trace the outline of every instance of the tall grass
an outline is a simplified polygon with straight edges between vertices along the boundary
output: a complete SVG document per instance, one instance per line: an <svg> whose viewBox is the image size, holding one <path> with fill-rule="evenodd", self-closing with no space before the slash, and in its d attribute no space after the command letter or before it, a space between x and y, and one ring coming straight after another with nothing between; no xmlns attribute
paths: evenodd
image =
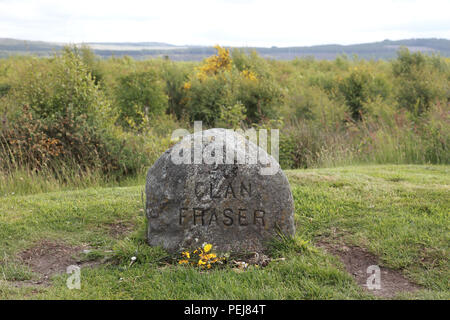
<svg viewBox="0 0 450 320"><path fill-rule="evenodd" d="M0 196L8 194L31 194L74 189L81 189L90 187L125 186L139 184L144 184L147 170L170 145L170 134L157 126L156 126L145 132L139 133L125 132L121 130L114 131L115 137L120 143L115 144L122 150L112 150L116 155L117 166L112 170L107 170L111 163L99 157L95 148L84 145L82 157L76 158L61 154L49 154L48 150L38 138L36 144L29 138L35 136L40 132L31 131L26 134L18 133L14 136L6 137L0 129ZM169 127L167 121L160 124ZM90 158L91 162L83 161Z"/></svg>
<svg viewBox="0 0 450 320"><path fill-rule="evenodd" d="M285 139L281 141L282 148L280 156L282 167L289 168L331 167L357 164L450 164L450 104L444 105L437 104L427 115L414 121L408 118L406 114L400 112L384 117L359 121L347 121L334 127L307 121L292 121L284 128L283 132Z"/></svg>
<svg viewBox="0 0 450 320"><path fill-rule="evenodd" d="M65 167L61 167L57 175L54 170L44 169L39 171L26 169L20 169L18 168L8 172L0 171L0 197L8 195L15 195L34 194L65 190L83 189L94 187L118 187L136 185L145 183L145 167L136 174L124 177L114 177L110 175L106 175L100 170L78 170L74 168Z"/></svg>

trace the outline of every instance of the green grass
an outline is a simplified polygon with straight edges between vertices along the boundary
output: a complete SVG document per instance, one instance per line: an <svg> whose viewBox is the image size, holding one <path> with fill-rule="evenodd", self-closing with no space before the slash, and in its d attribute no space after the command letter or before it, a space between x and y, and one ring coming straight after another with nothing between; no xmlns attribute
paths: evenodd
<svg viewBox="0 0 450 320"><path fill-rule="evenodd" d="M449 243L450 181L449 166L401 165L382 165L378 166L357 166L328 169L298 170L287 171L295 201L297 232L295 239L274 245L274 254L287 260L272 261L266 268L252 268L245 272L235 272L230 266L202 273L196 269L167 263L172 257L160 249L147 246L144 240L145 224L142 199L143 185L123 187L100 187L69 191L60 191L36 194L7 194L0 197L0 299L285 299L376 299L372 295L362 290L345 270L339 259L314 246L319 239L362 246L379 257L384 266L401 270L405 276L424 288L411 294L400 294L397 298L420 299L449 299ZM71 246L88 245L94 250L81 259L108 259L109 262L93 268L83 268L81 274L81 290L69 290L66 286L67 274L53 276L49 286L20 285L20 281L38 278L18 258L18 253L42 240L58 241ZM132 232L118 236L111 235L110 226L118 223L127 225ZM130 267L131 256L137 256L137 262Z"/></svg>
<svg viewBox="0 0 450 320"><path fill-rule="evenodd" d="M105 175L99 170L82 171L78 168L67 168L61 166L62 171L56 174L51 170L44 168L38 172L30 170L18 169L13 168L11 173L0 172L0 197L12 195L24 195L68 190L81 189L92 187L106 187L135 185L139 182L145 185L146 172L140 172L138 180L135 176L120 179L118 183L115 178L110 176Z"/></svg>

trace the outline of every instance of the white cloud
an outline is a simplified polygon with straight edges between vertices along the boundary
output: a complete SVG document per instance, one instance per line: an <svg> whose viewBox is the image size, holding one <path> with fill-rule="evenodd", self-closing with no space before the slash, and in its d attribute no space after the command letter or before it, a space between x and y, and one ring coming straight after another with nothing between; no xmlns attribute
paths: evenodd
<svg viewBox="0 0 450 320"><path fill-rule="evenodd" d="M247 46L279 46L308 45L328 43L348 44L392 39L427 37L450 38L450 4L448 0L408 1L404 0L390 1L386 0L370 1L345 0L341 1L303 1L209 0L191 1L181 0L151 1L123 0L119 1L105 0L94 1L90 0L66 1L47 0L43 1L21 0L14 1L0 0L0 37L4 37L61 42L117 42L158 41L182 45L187 44L212 45L218 43L224 45Z"/></svg>

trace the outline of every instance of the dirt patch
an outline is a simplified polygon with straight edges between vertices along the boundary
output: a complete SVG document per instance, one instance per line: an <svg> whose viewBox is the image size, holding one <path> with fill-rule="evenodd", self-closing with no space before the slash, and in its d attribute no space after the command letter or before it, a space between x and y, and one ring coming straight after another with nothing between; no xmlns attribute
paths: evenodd
<svg viewBox="0 0 450 320"><path fill-rule="evenodd" d="M320 242L315 245L322 248L329 253L339 257L345 266L346 270L354 277L358 284L366 290L377 296L387 298L391 298L402 292L412 292L422 288L409 280L399 271L381 266L377 257L361 247L355 246L349 246L340 244L324 242ZM380 289L369 289L367 286L367 280L372 274L367 272L369 266L379 266L380 270Z"/></svg>
<svg viewBox="0 0 450 320"><path fill-rule="evenodd" d="M50 286L50 282L46 278L42 278L42 279L35 280L13 281L7 281L6 283L16 288L23 288L27 287L34 288L38 287L40 288L44 287L48 287ZM33 290L34 293L36 293L40 290Z"/></svg>
<svg viewBox="0 0 450 320"><path fill-rule="evenodd" d="M110 235L115 238L119 238L126 234L128 234L133 228L134 227L130 225L125 223L119 222L120 223L108 224L109 232Z"/></svg>
<svg viewBox="0 0 450 320"><path fill-rule="evenodd" d="M32 271L42 276L39 280L31 282L34 284L46 284L46 282L52 275L57 274L65 273L68 266L73 265L77 265L81 267L92 266L99 263L94 261L86 262L80 262L79 257L78 257L83 251L88 249L88 245L82 246L69 246L64 243L44 240L38 243L34 246L21 252L19 257L24 263L30 267Z"/></svg>

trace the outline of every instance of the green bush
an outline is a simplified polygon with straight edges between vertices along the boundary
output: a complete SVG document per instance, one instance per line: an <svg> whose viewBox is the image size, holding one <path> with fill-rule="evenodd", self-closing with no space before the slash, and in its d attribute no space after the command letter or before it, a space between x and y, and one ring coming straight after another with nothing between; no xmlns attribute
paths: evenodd
<svg viewBox="0 0 450 320"><path fill-rule="evenodd" d="M437 103L430 108L426 117L423 117L421 129L422 130L421 134L422 140L421 144L424 146L424 153L426 162L431 163L445 164L450 163L450 120L449 105L446 106L439 103Z"/></svg>
<svg viewBox="0 0 450 320"><path fill-rule="evenodd" d="M56 170L62 164L77 164L79 169L100 169L105 173L117 172L123 174L137 171L138 165L133 160L136 156L135 151L130 149L125 140L122 142L105 129L95 128L88 123L86 115L76 115L68 113L62 116L49 118L35 118L26 106L20 118L14 120L14 124L5 128L1 131L1 139L0 144L4 160L8 159L9 161L3 161L4 169L10 169L25 168L41 170L43 168L50 168ZM142 165L142 160L137 162Z"/></svg>
<svg viewBox="0 0 450 320"><path fill-rule="evenodd" d="M218 126L221 127L235 129L242 127L243 123L245 119L245 107L242 103L238 102L233 106L225 106L221 108L220 120L218 122Z"/></svg>
<svg viewBox="0 0 450 320"><path fill-rule="evenodd" d="M410 53L408 49L403 49L398 52L398 58L392 64L392 68L396 86L396 95L399 107L407 109L415 115L420 115L430 109L431 105L439 101L445 103L450 100L450 87L449 83L450 77L450 68L448 64L438 56L429 57L419 52L414 53Z"/></svg>
<svg viewBox="0 0 450 320"><path fill-rule="evenodd" d="M272 77L267 62L253 53L249 56L243 52L238 50L233 51L233 59L231 59L228 52L219 47L219 56L212 56L218 59L205 60L196 72L184 86L186 94L186 110L190 120L201 120L211 127L220 123L222 114L231 106L242 104L245 108L245 123L249 125L270 119L277 118L278 108L282 102L282 94L281 90ZM220 64L224 61L229 62Z"/></svg>
<svg viewBox="0 0 450 320"><path fill-rule="evenodd" d="M234 49L232 55L233 66L237 72L234 72L235 86L235 97L233 101L241 103L246 107L247 124L257 123L263 120L274 119L278 117L279 110L277 110L280 106L282 102L282 90L274 78L270 65L267 60L262 58L254 50L248 54L242 50ZM250 73L254 75L254 79L242 75Z"/></svg>
<svg viewBox="0 0 450 320"><path fill-rule="evenodd" d="M246 117L247 123L257 123L264 120L277 118L278 109L281 105L282 97L281 90L272 79L262 78L258 77L256 81L241 78L237 80L237 89L235 95L234 101L242 103L246 108Z"/></svg>
<svg viewBox="0 0 450 320"><path fill-rule="evenodd" d="M341 92L344 96L346 103L349 107L351 112L351 115L354 120L361 120L363 111L363 105L368 99L369 94L368 91L370 76L364 71L355 69L339 83L339 88Z"/></svg>
<svg viewBox="0 0 450 320"><path fill-rule="evenodd" d="M73 48L76 54L80 56L82 61L87 68L90 74L92 79L96 85L100 85L104 78L104 71L102 70L99 57L95 56L94 52L87 46L83 45L81 48L77 49L78 48Z"/></svg>
<svg viewBox="0 0 450 320"><path fill-rule="evenodd" d="M0 98L4 96L8 93L11 88L11 85L6 83L1 83L0 86Z"/></svg>
<svg viewBox="0 0 450 320"><path fill-rule="evenodd" d="M147 70L149 71L135 72L120 78L116 93L119 110L119 120L122 125L127 126L133 126L133 124L140 124L144 116L157 115L163 113L167 110L168 99L165 90L164 84L157 73L153 70Z"/></svg>
<svg viewBox="0 0 450 320"><path fill-rule="evenodd" d="M7 101L15 101L14 111L1 129L1 148L2 158L10 160L2 162L3 167L16 168L22 167L40 170L45 167L58 170L64 163L70 165L75 164L80 170L99 169L106 173L121 175L135 173L148 162L145 155L129 143L130 138L121 135L120 130L114 127L115 117L109 101L97 85L75 49L66 48L62 55L47 60L33 59L28 60L19 77L21 83L14 83Z"/></svg>
<svg viewBox="0 0 450 320"><path fill-rule="evenodd" d="M184 90L184 85L188 80L191 70L191 68L189 64L169 62L164 63L163 77L166 83L166 93L168 97L168 112L175 115L177 119L181 119L186 116L185 112L186 96L186 90Z"/></svg>
<svg viewBox="0 0 450 320"><path fill-rule="evenodd" d="M111 107L110 103L99 89L93 80L89 71L80 58L71 48L65 48L63 54L48 60L41 60L33 59L27 62L27 65L20 77L12 89L14 98L19 106L26 105L30 106L36 116L45 119L54 119L71 114L76 116L83 115L87 115L87 121L97 126L102 123L110 121L111 113Z"/></svg>
<svg viewBox="0 0 450 320"><path fill-rule="evenodd" d="M346 119L348 112L348 107L338 99L333 99L322 89L316 86L308 87L297 86L291 89L290 89L285 100L286 108L283 113L284 118L291 119L293 115L297 119L318 122L327 127L338 125Z"/></svg>
<svg viewBox="0 0 450 320"><path fill-rule="evenodd" d="M190 121L203 121L206 125L213 126L215 125L216 121L220 119L221 111L224 106L233 105L235 102L233 98L232 85L230 77L226 74L221 74L217 76L208 77L203 80L197 79L195 78L190 81L191 85L187 92L187 100L186 107Z"/></svg>

